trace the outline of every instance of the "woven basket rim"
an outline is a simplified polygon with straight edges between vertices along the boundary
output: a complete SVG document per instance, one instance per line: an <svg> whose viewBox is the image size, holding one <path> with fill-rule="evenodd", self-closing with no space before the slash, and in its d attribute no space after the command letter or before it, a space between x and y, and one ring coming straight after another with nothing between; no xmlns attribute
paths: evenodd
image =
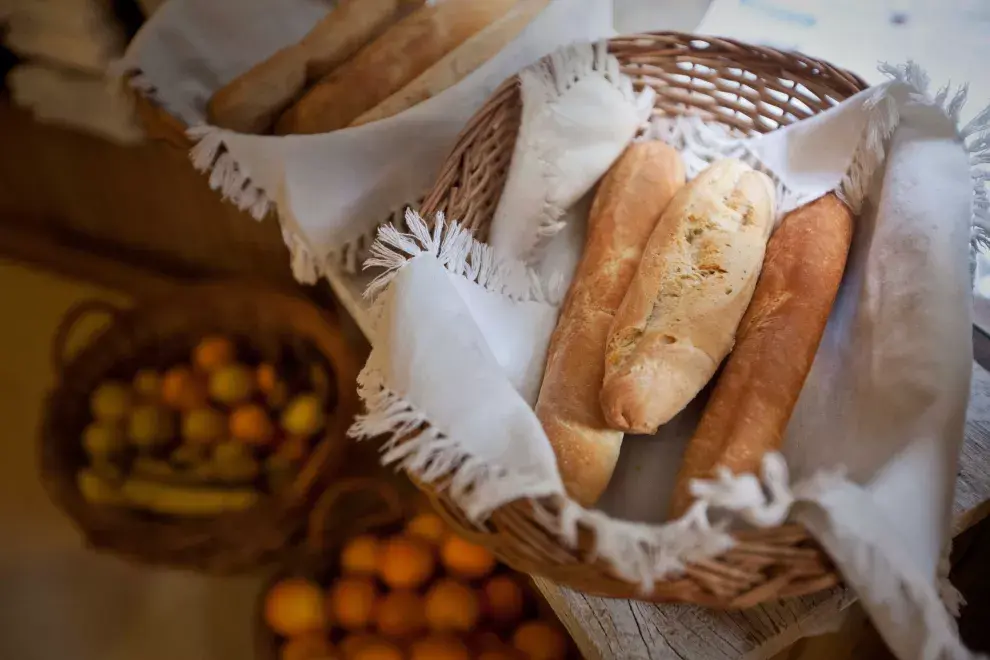
<svg viewBox="0 0 990 660"><path fill-rule="evenodd" d="M654 583L652 594L613 575L607 564L590 556L591 539L583 534L576 549L565 548L540 528L528 499L518 500L497 508L482 527L472 524L444 489L417 482L443 517L462 534L494 551L501 560L524 572L535 574L579 591L602 596L691 603L718 608L743 608L776 598L803 595L833 586L841 580L829 558L803 527L792 524L737 533L735 547L720 556L690 564L683 575ZM819 113L869 86L861 77L818 59L734 40L675 32L659 32L621 36L609 40L609 51L619 59L621 70L635 78L634 87L651 86L656 92L655 114L696 114L750 134L761 133ZM518 76L506 81L468 122L419 210L423 218L441 212L472 230L483 242L511 160L501 157L506 133L513 145L521 115ZM544 500L540 505L553 507L553 500Z"/></svg>
<svg viewBox="0 0 990 660"><path fill-rule="evenodd" d="M195 285L137 302L131 307L120 309L110 323L92 335L65 364L45 400L45 411L38 444L38 462L42 484L52 503L68 516L90 547L143 564L190 568L221 574L241 572L269 563L290 548L290 542L305 529L310 505L343 463L346 431L359 407L355 387L358 365L332 314L297 295L266 286L247 286L226 281ZM180 314L192 305L210 311L221 297L255 309L260 314L270 314L281 330L308 340L331 364L338 397L324 436L318 441L293 484L280 493L263 497L252 508L208 518L150 517L137 512L92 506L78 492L75 469L66 468L73 462L64 457L64 447L79 440L59 427L62 415L77 395L68 385L76 378L91 380L90 360L107 351L119 362L125 353L110 345L131 325L138 327L173 311ZM219 324L234 334L237 330L226 319Z"/></svg>

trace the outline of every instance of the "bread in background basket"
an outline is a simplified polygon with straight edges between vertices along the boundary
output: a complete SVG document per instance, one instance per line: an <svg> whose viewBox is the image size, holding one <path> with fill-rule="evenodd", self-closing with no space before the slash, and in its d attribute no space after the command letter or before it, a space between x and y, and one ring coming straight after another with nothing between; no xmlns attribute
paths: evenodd
<svg viewBox="0 0 990 660"><path fill-rule="evenodd" d="M501 558L520 570L536 573L580 591L603 595L689 602L718 607L743 607L776 597L813 592L836 583L839 579L826 555L801 527L791 526L736 532L732 551L695 563L688 562L683 574L654 581L646 590L615 573L614 566L595 553L596 518L601 512L589 512L587 520L575 526L576 543L571 544L549 534L536 533L562 505L549 499L511 501L498 507L486 518L485 533L478 537ZM808 67L809 58L774 52L771 65L765 51L729 40L665 33L614 38L608 46L623 72L656 92L654 113L661 116L693 113L748 134L757 134L794 121L799 117L776 111L788 101L776 98L781 89L812 113L823 112L866 86L859 78L819 61ZM502 186L474 187L476 179L505 182L506 161L493 159L493 149L511 150L514 144L503 136L517 134L521 120L519 82L511 81L478 113L481 118L462 138L440 180L421 206L425 218L440 210L472 227L477 235L486 236ZM438 507L461 528L477 530L476 524L451 492L443 486L419 482ZM719 91L730 86L746 95L748 112ZM643 466L637 477L647 479L651 469ZM498 163L479 171L474 162ZM619 556L615 546L605 548L614 558ZM810 95L802 90L813 88L817 91Z"/></svg>
<svg viewBox="0 0 990 660"><path fill-rule="evenodd" d="M302 282L311 282L328 273L355 271L380 222L419 200L432 183L445 156L469 117L507 77L566 43L600 38L611 31L611 6L598 0L527 0L503 12L500 18L474 34L438 62L428 62L427 78L413 82L409 98L417 98L425 87L433 96L397 114L375 121L373 130L365 126L284 140L212 126L206 111L211 97L223 86L278 51L299 43L323 18L328 20L333 10L327 4L305 0L171 0L142 27L115 70L130 86L147 133L188 152L194 167L209 174L210 185L226 199L259 220L277 209L284 239L290 251L293 274ZM520 21L518 12L532 18Z"/></svg>
<svg viewBox="0 0 990 660"><path fill-rule="evenodd" d="M261 134L273 131L282 134L319 133L387 118L426 100L452 86L486 62L515 37L535 15L547 5L550 0L502 0L479 3L468 0L438 0L425 7L422 0L343 0L298 43L280 50L217 90L208 102L207 117L211 124L240 132Z"/></svg>

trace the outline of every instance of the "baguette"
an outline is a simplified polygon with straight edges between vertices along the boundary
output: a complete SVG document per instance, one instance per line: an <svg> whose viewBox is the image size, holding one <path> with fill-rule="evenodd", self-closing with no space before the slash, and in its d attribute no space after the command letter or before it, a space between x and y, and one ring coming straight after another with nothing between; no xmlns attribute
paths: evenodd
<svg viewBox="0 0 990 660"><path fill-rule="evenodd" d="M569 495L584 506L592 505L606 488L618 457L623 433L607 426L597 401L603 374L605 342L613 316L634 273L642 251L659 217L685 178L683 165L677 151L662 142L645 142L631 145L604 177L595 196L589 216L586 245L551 340L544 377L535 409L555 453L562 480Z"/></svg>
<svg viewBox="0 0 990 660"><path fill-rule="evenodd" d="M397 18L401 8L423 4L423 0L341 0L334 9L311 30L300 42L282 49L226 84L212 96L207 106L207 118L211 124L244 133L263 133L269 131L279 115L302 94L307 83L321 78L356 52Z"/></svg>
<svg viewBox="0 0 990 660"><path fill-rule="evenodd" d="M832 193L789 213L768 243L766 261L753 298L740 326L738 343L721 374L696 431L690 441L676 482L671 513L677 518L690 506L690 481L713 476L716 467L723 466L736 473L758 472L763 455L780 447L785 430L815 356L843 275L853 231L853 218L849 209Z"/></svg>
<svg viewBox="0 0 990 660"><path fill-rule="evenodd" d="M601 404L606 421L614 428L633 433L652 433L683 409L706 384L731 349L738 324L750 300L758 277L773 219L774 188L769 178L737 160L727 159L710 166L675 196L650 238L641 262L612 325L608 338Z"/></svg>
<svg viewBox="0 0 990 660"><path fill-rule="evenodd" d="M469 75L493 57L509 43L549 4L550 0L520 0L518 4L502 17L473 36L445 56L410 83L352 122L350 126L356 126L393 116L422 102L444 91Z"/></svg>
<svg viewBox="0 0 990 660"><path fill-rule="evenodd" d="M424 6L391 27L306 92L301 99L282 114L276 125L276 134L308 134L329 132L345 127L410 82L467 39L504 14L515 4L516 0L440 0L434 4Z"/></svg>

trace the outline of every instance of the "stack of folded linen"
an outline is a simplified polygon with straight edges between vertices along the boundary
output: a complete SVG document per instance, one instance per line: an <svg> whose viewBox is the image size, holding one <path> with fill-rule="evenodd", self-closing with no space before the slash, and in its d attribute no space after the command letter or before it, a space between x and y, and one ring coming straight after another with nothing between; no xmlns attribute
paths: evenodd
<svg viewBox="0 0 990 660"><path fill-rule="evenodd" d="M7 27L3 35L4 45L23 61L8 74L7 82L16 103L31 110L38 120L62 124L85 130L122 143L134 143L142 138L127 100L105 80L105 73L110 63L121 55L126 44L125 30L116 18L109 3L98 0L0 0L5 3L0 14L6 14Z"/></svg>

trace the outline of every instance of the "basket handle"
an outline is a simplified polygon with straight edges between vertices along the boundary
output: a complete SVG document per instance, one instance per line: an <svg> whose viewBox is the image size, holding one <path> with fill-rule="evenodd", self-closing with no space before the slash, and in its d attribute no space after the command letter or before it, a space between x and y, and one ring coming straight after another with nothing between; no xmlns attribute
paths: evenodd
<svg viewBox="0 0 990 660"><path fill-rule="evenodd" d="M374 528L397 522L405 516L405 509L398 491L393 485L381 479L367 477L347 479L336 483L325 491L317 501L311 512L307 545L312 552L318 553L324 548L328 533L332 533L339 523L333 521L335 510L346 496L360 495L366 500L378 505L375 510L365 515L346 516L354 525L348 529L348 533L361 533Z"/></svg>
<svg viewBox="0 0 990 660"><path fill-rule="evenodd" d="M113 304L101 299L94 298L76 303L66 313L61 320L53 336L51 350L53 371L58 379L61 375L67 362L66 347L73 330L82 319L95 313L101 313L113 320L117 318L121 312L120 308Z"/></svg>

